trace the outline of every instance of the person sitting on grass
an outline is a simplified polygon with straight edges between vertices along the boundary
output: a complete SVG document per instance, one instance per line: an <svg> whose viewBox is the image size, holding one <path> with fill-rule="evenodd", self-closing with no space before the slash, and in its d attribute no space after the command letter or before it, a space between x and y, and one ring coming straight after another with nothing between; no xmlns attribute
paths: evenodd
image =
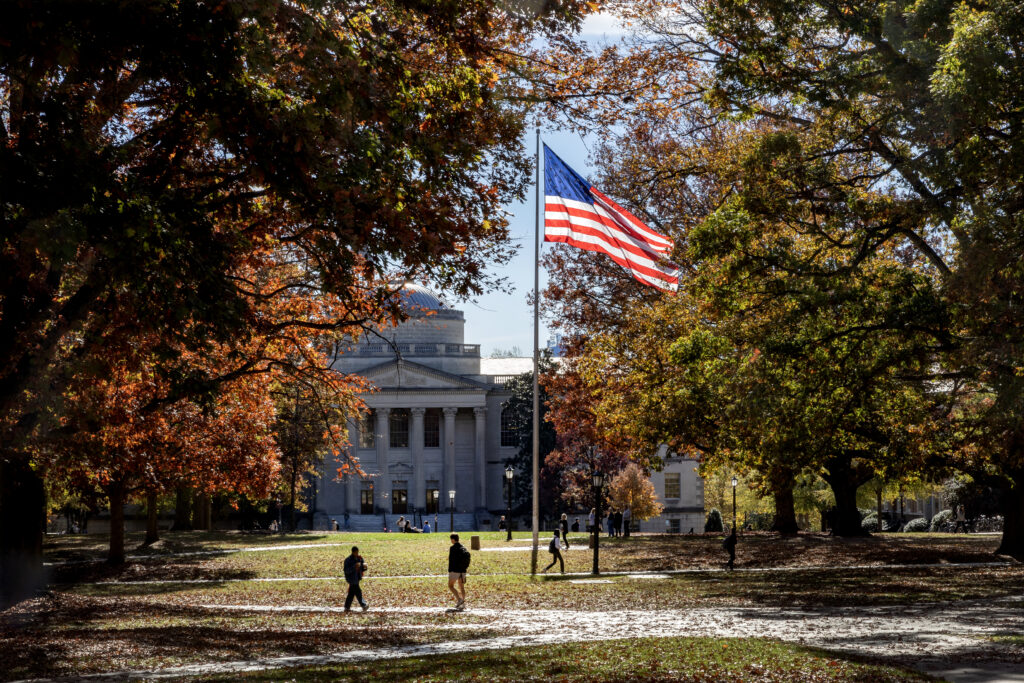
<svg viewBox="0 0 1024 683"><path fill-rule="evenodd" d="M361 578L366 570L366 565L362 557L360 556L358 547L353 546L350 555L345 559L343 568L345 579L349 586L344 608L344 612L350 612L353 599L357 599L364 612L368 609L368 604L364 601L360 585Z"/></svg>
<svg viewBox="0 0 1024 683"><path fill-rule="evenodd" d="M552 539L549 545L549 552L552 554L553 558L550 564L541 571L544 573L553 566L557 561L560 565L561 573L564 574L564 561L560 551L560 543L559 532L558 530L554 530Z"/></svg>

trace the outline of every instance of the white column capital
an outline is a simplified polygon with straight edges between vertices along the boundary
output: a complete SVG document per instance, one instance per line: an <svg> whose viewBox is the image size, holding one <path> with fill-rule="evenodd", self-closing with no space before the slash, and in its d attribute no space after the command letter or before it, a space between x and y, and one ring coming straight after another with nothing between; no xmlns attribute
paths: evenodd
<svg viewBox="0 0 1024 683"><path fill-rule="evenodd" d="M388 407L383 408L375 408L376 414L381 417L385 418L390 416L392 409Z"/></svg>
<svg viewBox="0 0 1024 683"><path fill-rule="evenodd" d="M411 417L423 417L425 414L427 409L423 407L414 407L409 409Z"/></svg>
<svg viewBox="0 0 1024 683"><path fill-rule="evenodd" d="M451 407L447 407L442 409L443 413L446 418L455 418L458 408Z"/></svg>
<svg viewBox="0 0 1024 683"><path fill-rule="evenodd" d="M487 412L487 407L483 406L478 407L473 408L474 415L478 418L484 417Z"/></svg>

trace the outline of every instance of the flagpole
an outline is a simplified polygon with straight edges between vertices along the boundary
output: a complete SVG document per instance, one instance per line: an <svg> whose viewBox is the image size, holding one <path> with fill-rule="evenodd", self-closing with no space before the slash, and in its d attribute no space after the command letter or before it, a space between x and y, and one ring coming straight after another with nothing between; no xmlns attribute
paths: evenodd
<svg viewBox="0 0 1024 683"><path fill-rule="evenodd" d="M540 427L539 400L539 269L540 235L541 185L540 170L540 125L536 129L536 172L535 195L535 241L533 335L533 387L532 444L532 543L531 576L537 573L539 537L539 431Z"/></svg>

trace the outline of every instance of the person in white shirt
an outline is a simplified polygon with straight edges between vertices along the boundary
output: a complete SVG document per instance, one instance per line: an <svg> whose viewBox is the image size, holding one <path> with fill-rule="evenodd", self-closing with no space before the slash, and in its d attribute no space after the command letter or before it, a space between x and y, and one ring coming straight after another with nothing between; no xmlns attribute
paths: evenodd
<svg viewBox="0 0 1024 683"><path fill-rule="evenodd" d="M556 529L553 533L553 537L549 545L549 551L553 557L552 562L541 571L544 573L553 566L557 561L560 565L561 573L564 574L564 561L560 551L560 546L559 531Z"/></svg>

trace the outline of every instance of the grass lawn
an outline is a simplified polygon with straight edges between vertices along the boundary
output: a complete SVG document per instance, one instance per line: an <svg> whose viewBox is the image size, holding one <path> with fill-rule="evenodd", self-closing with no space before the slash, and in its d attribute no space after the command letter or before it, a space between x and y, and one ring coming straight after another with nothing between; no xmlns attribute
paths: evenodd
<svg viewBox="0 0 1024 683"><path fill-rule="evenodd" d="M514 635L517 630L497 633L485 610L660 610L723 606L827 606L888 605L1020 595L1024 579L1024 564L993 567L898 567L892 565L992 561L996 536L896 535L847 540L812 534L791 538L745 534L740 542L738 567L789 568L784 571L721 572L720 537L655 535L601 541L601 565L604 572L694 569L698 571L643 578L606 574L607 583L571 583L582 577L529 576L530 551L526 533L510 544L501 533L481 533L484 550L474 552L468 584L470 612L457 614L402 609L446 606L450 601L445 579L436 575L446 573L447 535L311 533L272 535L194 532L169 535L143 559L115 569L97 561L105 552L104 537L76 536L47 539L46 553L55 582L51 594L0 613L0 680L302 655ZM761 641L671 639L533 649L531 655L490 652L363 665L294 671L299 680L327 679L343 673L357 679L379 672L382 681L441 675L448 681L476 670L481 679L649 680L792 679L790 667L806 680L914 680L910 674L875 668L799 647ZM350 545L359 544L370 566L363 592L377 612L345 614L294 610L294 606L336 608L343 605L347 588L339 574ZM592 554L586 549L566 552L568 571L589 572ZM278 606L283 612L229 609L225 606ZM227 551L223 554L175 556L172 552ZM513 546L519 551L486 551Z"/></svg>
<svg viewBox="0 0 1024 683"><path fill-rule="evenodd" d="M859 662L814 649L754 639L668 638L648 638L489 650L424 658L390 659L328 667L314 667L215 677L203 680L290 681L415 681L428 682L473 681L558 681L563 682L732 681L745 680L794 682L857 681L873 682L933 680L926 676L905 670Z"/></svg>
<svg viewBox="0 0 1024 683"><path fill-rule="evenodd" d="M218 532L181 532L167 535L157 550L138 551L149 558L115 570L100 563L63 565L52 568L54 582L112 579L240 579L262 577L319 577L340 576L341 565L351 545L359 545L373 576L401 576L446 573L449 542L446 534L384 534L312 533L258 535ZM784 539L769 534L742 535L737 553L737 568L748 568L952 563L993 561L999 537L940 534L887 534L869 538L843 539L814 533ZM725 557L718 535L659 535L601 540L601 567L603 571L654 571L722 568ZM479 534L484 549L473 553L472 574L528 574L530 565L529 534L519 533L510 544L502 532L484 532ZM71 536L49 538L44 552L49 561L101 559L106 555L102 537ZM571 550L564 553L568 572L590 572L593 557L582 534ZM309 544L326 547L240 553L245 548ZM224 551L229 554L168 557L171 552L203 552ZM543 539L539 559L542 568L550 559ZM127 547L142 540L133 536Z"/></svg>

